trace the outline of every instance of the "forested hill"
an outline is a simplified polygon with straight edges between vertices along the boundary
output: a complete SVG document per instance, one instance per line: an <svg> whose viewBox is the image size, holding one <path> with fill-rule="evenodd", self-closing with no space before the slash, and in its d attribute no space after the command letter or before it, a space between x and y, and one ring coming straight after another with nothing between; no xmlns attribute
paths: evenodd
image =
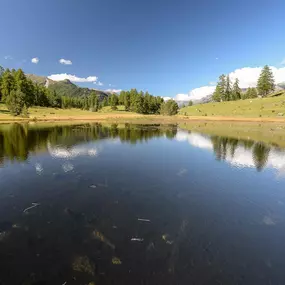
<svg viewBox="0 0 285 285"><path fill-rule="evenodd" d="M32 74L26 74L26 76L34 82L40 85L42 85L46 87L52 91L56 91L56 92L59 96L80 97L85 96L89 96L92 91L96 91L94 92L99 96L99 100L101 101L105 98L112 94L110 94L110 93L98 90L91 89L87 88L83 88L76 85L69 80L68 79L61 81L54 81L48 78L43 76L39 76Z"/></svg>

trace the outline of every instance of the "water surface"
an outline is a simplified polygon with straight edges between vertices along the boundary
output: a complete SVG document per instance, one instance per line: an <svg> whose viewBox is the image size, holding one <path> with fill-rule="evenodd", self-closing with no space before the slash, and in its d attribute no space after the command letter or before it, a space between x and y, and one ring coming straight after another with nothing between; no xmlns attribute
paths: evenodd
<svg viewBox="0 0 285 285"><path fill-rule="evenodd" d="M14 125L0 126L0 284L188 284L285 284L285 151L279 146L252 140L203 134L184 130L174 125L114 125L86 124L67 126Z"/></svg>

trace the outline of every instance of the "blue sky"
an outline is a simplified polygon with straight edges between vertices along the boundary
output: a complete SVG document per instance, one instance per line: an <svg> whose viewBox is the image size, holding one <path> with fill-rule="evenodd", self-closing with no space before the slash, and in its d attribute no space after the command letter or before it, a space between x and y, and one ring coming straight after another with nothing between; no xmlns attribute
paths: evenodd
<svg viewBox="0 0 285 285"><path fill-rule="evenodd" d="M91 83L76 82L80 85L103 89L125 89L136 88L140 90L147 90L154 95L174 97L178 94L186 94L193 89L213 85L221 73L229 73L245 67L258 67L268 64L276 67L280 77L285 75L285 65L281 64L285 57L285 16L285 1L253 0L242 1L220 0L203 0L197 1L185 0L146 0L142 1L132 0L25 0L1 0L1 24L0 65L11 68L21 68L26 72L41 75L67 74L76 76L75 81L79 78L98 77L97 82L103 82L103 87ZM59 63L60 59L69 60L73 63L68 65ZM31 62L31 58L39 58L37 65ZM245 73L247 79L249 74Z"/></svg>

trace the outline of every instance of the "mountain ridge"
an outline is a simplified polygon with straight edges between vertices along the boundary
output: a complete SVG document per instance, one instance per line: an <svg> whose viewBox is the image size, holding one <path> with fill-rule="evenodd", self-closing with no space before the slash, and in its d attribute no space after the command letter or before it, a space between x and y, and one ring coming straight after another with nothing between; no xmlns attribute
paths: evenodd
<svg viewBox="0 0 285 285"><path fill-rule="evenodd" d="M33 82L46 87L47 88L52 91L56 91L56 92L59 96L78 97L88 96L92 93L90 92L95 92L99 97L101 101L105 98L110 97L111 93L96 89L91 89L86 87L82 87L78 86L72 82L68 79L65 79L61 81L55 81L51 79L46 76L41 76L33 74L26 74L27 78L28 78L33 81Z"/></svg>

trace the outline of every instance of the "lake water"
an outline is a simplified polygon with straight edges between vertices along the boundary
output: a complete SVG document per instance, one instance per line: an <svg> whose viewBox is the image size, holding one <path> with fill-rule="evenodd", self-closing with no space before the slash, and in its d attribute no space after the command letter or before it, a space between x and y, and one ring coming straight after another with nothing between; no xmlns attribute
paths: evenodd
<svg viewBox="0 0 285 285"><path fill-rule="evenodd" d="M60 284L94 284L98 285L113 284L135 285L160 284L235 284L262 285L285 284L285 151L280 146L244 139L230 138L184 130L175 125L114 125L87 124L68 126L15 125L0 125L0 284Z"/></svg>

